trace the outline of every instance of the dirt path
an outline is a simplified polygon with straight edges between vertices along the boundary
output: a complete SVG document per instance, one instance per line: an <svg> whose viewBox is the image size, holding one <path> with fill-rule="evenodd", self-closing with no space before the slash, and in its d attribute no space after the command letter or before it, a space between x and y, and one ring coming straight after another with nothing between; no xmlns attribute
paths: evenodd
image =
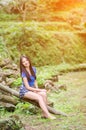
<svg viewBox="0 0 86 130"><path fill-rule="evenodd" d="M81 98L82 97L86 96L86 92L85 94L86 90L86 71L82 71L84 72L71 72L63 75L59 77L59 80L61 80L65 82L68 86L72 86L76 89L77 87L78 91L78 96L79 94Z"/></svg>
<svg viewBox="0 0 86 130"><path fill-rule="evenodd" d="M70 89L72 86L72 90L73 88L76 92L77 96L77 102L80 102L80 110L84 115L86 120L86 71L81 71L83 72L72 72L65 74L64 75L59 77L59 80L65 81L64 82L68 85L66 86L70 86ZM69 90L71 91L71 89Z"/></svg>

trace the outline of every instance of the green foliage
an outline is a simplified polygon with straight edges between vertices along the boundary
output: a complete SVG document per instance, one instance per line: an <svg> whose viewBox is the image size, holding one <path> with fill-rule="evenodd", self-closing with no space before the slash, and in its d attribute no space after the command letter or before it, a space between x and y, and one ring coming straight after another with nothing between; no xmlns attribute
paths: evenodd
<svg viewBox="0 0 86 130"><path fill-rule="evenodd" d="M50 79L53 75L59 75L61 73L74 72L79 71L86 70L86 65L84 64L79 64L81 65L77 64L74 64L70 65L72 64L63 63L58 65L54 65L50 66L52 65L46 66L42 66L37 68L37 79L39 86L39 87L44 84L44 83L46 79ZM63 82L59 82L59 83L64 84Z"/></svg>
<svg viewBox="0 0 86 130"><path fill-rule="evenodd" d="M29 113L30 115L29 110L30 104L29 103L25 103L21 102L23 103L18 103L17 107L16 105L16 109L15 113L19 113L23 112L28 114Z"/></svg>
<svg viewBox="0 0 86 130"><path fill-rule="evenodd" d="M11 14L10 14L3 12L0 11L0 21L11 21L9 20L14 21L18 21L19 19L19 15Z"/></svg>
<svg viewBox="0 0 86 130"><path fill-rule="evenodd" d="M8 58L9 57L10 58L9 54L7 50L6 43L5 45L4 40L2 36L0 36L0 63L4 58Z"/></svg>
<svg viewBox="0 0 86 130"><path fill-rule="evenodd" d="M20 77L18 78L13 82L12 86L13 86L17 87L21 85L22 81L22 79Z"/></svg>
<svg viewBox="0 0 86 130"><path fill-rule="evenodd" d="M81 63L86 61L86 53L85 49L86 47L83 39L76 35L72 32L65 32L66 29L71 30L71 27L68 25L64 23L55 23L57 22L49 23L45 23L27 22L23 23L21 22L15 23L17 22L11 22L5 23L7 22L2 23L2 21L0 25L1 29L0 32L2 36L2 39L6 39L4 41L2 40L3 45L7 44L6 45L6 49L7 47L10 57L17 63L19 63L19 58L21 54L25 54L29 56L30 56L31 59L33 59L32 61L35 66L51 65L55 64L64 63L64 62L69 63ZM5 31L4 29L5 27ZM78 59L77 57L78 55ZM83 51L80 51L81 50Z"/></svg>
<svg viewBox="0 0 86 130"><path fill-rule="evenodd" d="M49 3L48 7L50 7L52 5L53 8L58 2L61 6L66 6L62 4L62 1L50 1L50 4L48 0L46 1L42 1L40 0L37 5L36 1L29 3L28 7L29 6L35 2L35 5L33 6L37 6L38 13L37 11L35 15L36 20L42 19L41 18L41 14L42 16L44 12L44 17L43 15L44 20L45 18L49 21L52 21L49 19L53 19L54 22L42 22L32 22L34 21L29 22L12 22L12 20L9 16L12 16L13 19L15 19L18 21L17 17L15 18L15 15L10 13L7 13L7 15L2 9L0 17L1 15L1 18L3 13L3 17L4 21L5 21L6 17L5 19L6 14L9 18L6 19L10 22L4 22L0 22L0 34L2 39L1 41L9 53L9 57L11 57L14 62L19 63L19 58L21 54L25 54L29 56L32 60L32 61L35 66L51 65L63 63L70 63L74 64L77 63L81 63L86 62L86 51L85 38L82 38L78 35L77 30L75 30L69 21L72 17L73 16L77 21L78 17L80 20L82 16L82 12L83 8L77 8L72 11L59 11L54 13L54 12L48 10L48 11L43 12L43 10L41 9L46 9L46 5ZM19 11L22 9L19 7L24 7L24 3L26 4L25 7L26 6L28 2L26 0L24 1L18 1L14 0L16 1L13 3L11 3L9 10L8 8L9 4L5 7L7 10L11 11L11 9L13 9L14 13L16 8L18 12ZM4 52L3 49L0 49L0 53L1 51L2 55L6 55L7 53L4 54L5 50ZM44 7L44 8L40 9L41 2L43 3ZM27 13L30 17L34 17L35 16L30 14L31 12ZM71 5L71 2L66 2L67 4L68 6L68 3ZM56 17L57 18L56 23L54 17ZM37 14L39 14L39 19ZM65 3L65 1L63 0L64 4ZM25 12L25 8L21 8L24 9ZM57 11L59 9L58 7ZM60 23L59 21L60 18ZM76 24L78 23L73 23Z"/></svg>
<svg viewBox="0 0 86 130"><path fill-rule="evenodd" d="M18 103L16 107L15 113L23 113L28 115L29 114L30 115L37 114L39 110L39 109L32 105L33 104L27 103L21 102L23 103Z"/></svg>

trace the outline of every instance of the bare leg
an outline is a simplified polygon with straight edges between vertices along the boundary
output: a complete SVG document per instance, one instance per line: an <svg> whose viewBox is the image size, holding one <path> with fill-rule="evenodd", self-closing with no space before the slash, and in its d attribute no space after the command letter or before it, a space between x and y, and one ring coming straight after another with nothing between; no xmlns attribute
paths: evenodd
<svg viewBox="0 0 86 130"><path fill-rule="evenodd" d="M40 92L36 93L40 95L41 96L42 96L43 99L45 103L45 104L47 108L47 97L46 92ZM46 116L44 112L43 113L43 117L45 117Z"/></svg>
<svg viewBox="0 0 86 130"><path fill-rule="evenodd" d="M24 97L24 98L28 98L29 99L38 101L39 104L46 118L54 119L53 116L52 117L48 110L46 104L43 99L42 96L41 96L37 93L35 93L30 91L26 93Z"/></svg>
<svg viewBox="0 0 86 130"><path fill-rule="evenodd" d="M40 95L41 96L42 96L43 99L46 105L47 105L47 95L46 91L44 92L40 92L36 93Z"/></svg>
<svg viewBox="0 0 86 130"><path fill-rule="evenodd" d="M42 96L39 95L39 94L29 91L31 92L26 93L24 97L29 99L38 101L39 104L43 112L44 112L47 118L49 115L49 113L43 99Z"/></svg>

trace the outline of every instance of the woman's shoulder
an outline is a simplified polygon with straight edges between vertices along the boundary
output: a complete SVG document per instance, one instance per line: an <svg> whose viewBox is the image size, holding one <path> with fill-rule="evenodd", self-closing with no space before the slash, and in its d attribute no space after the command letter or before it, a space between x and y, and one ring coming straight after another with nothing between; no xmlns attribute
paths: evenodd
<svg viewBox="0 0 86 130"><path fill-rule="evenodd" d="M26 73L24 72L22 72L21 76L24 77L26 77Z"/></svg>
<svg viewBox="0 0 86 130"><path fill-rule="evenodd" d="M34 69L36 69L36 67L34 66L31 67Z"/></svg>

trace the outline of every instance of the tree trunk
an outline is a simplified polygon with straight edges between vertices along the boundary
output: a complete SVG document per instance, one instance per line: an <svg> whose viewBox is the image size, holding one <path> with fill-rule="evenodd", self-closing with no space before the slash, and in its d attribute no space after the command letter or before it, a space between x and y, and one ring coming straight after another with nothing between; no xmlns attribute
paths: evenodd
<svg viewBox="0 0 86 130"><path fill-rule="evenodd" d="M17 91L10 88L8 87L10 86L6 86L0 83L0 89L13 95L19 98L19 93Z"/></svg>
<svg viewBox="0 0 86 130"><path fill-rule="evenodd" d="M7 86L5 86L0 83L0 89L13 95L19 98L19 92L17 92L17 91L12 89ZM47 106L47 107L49 111L50 112L54 114L59 115L67 116L64 112L58 111L53 108L49 106ZM35 101L27 99L22 99L25 101L27 101L34 105L35 105L39 107L40 107L38 103Z"/></svg>
<svg viewBox="0 0 86 130"><path fill-rule="evenodd" d="M0 101L7 103L13 103L11 104L16 105L18 103L13 97L5 95L6 94L0 94Z"/></svg>

